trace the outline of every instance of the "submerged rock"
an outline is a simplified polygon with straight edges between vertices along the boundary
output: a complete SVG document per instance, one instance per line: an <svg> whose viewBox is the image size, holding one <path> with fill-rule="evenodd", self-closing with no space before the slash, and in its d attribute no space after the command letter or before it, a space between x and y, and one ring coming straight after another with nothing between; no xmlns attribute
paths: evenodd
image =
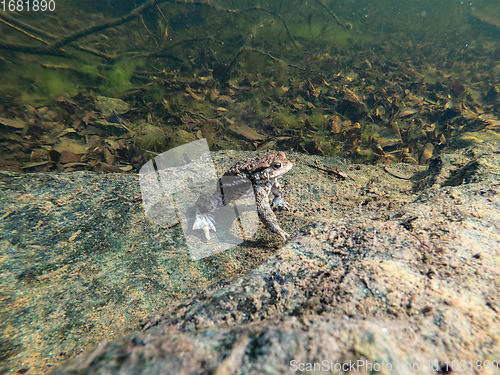
<svg viewBox="0 0 500 375"><path fill-rule="evenodd" d="M77 346L77 337L89 346L104 338L98 346L61 364L53 374L128 374L205 373L280 374L300 371L379 373L408 372L422 374L450 370L461 361L490 366L500 357L498 313L500 294L498 256L500 237L499 161L498 144L488 142L454 154L440 155L441 162L431 162L426 171L415 165L397 165L398 170L415 177L408 181L384 172L383 166L346 165L334 159L288 154L295 167L282 178L286 199L296 208L291 214L283 213L279 220L293 238L281 249L263 229L253 239L228 252L196 262L190 262L178 228L163 228L146 223L141 208L119 197L133 197L138 192L134 176L91 174L62 174L45 176L45 184L68 184L57 202L80 202L68 209L69 219L87 222L70 230L48 205L42 210L45 197L33 181L41 175L2 174L3 197L28 189L33 196L31 215L43 220L40 229L54 245L52 267L36 266L36 256L29 267L18 263L17 278L38 288L57 288L63 300L52 299L43 307L52 311L51 325L64 333L64 325L76 335L45 347ZM92 339L75 329L77 318L68 319L70 294L56 281L64 263L74 273L79 266L89 265L87 280L79 286L79 320L101 327L90 328ZM126 313L135 315L126 331L125 324L118 325L121 337L104 334L103 322L111 322ZM239 159L256 153L221 152L213 156L222 171ZM342 182L309 165L342 170L349 176ZM74 285L84 270L74 276L66 272L66 285ZM17 210L1 221L6 225L21 217ZM89 179L84 186L69 181L74 178ZM155 309L149 313L143 305L146 301ZM99 308L101 316L97 320L91 311ZM3 238L18 248L21 243ZM41 240L36 230L29 234ZM30 329L21 327L26 336Z"/></svg>

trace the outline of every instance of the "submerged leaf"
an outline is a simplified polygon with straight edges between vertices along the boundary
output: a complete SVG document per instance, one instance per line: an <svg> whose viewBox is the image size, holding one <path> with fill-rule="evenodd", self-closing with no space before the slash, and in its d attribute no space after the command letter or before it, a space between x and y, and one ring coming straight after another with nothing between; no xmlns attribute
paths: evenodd
<svg viewBox="0 0 500 375"><path fill-rule="evenodd" d="M254 129L245 124L241 125L238 125L234 124L230 126L229 125L229 130L249 140L253 141L264 140L268 138L263 134L259 133Z"/></svg>
<svg viewBox="0 0 500 375"><path fill-rule="evenodd" d="M5 126L18 129L22 129L26 126L26 122L22 120L16 118L12 119L4 118L5 117L0 117L0 124Z"/></svg>

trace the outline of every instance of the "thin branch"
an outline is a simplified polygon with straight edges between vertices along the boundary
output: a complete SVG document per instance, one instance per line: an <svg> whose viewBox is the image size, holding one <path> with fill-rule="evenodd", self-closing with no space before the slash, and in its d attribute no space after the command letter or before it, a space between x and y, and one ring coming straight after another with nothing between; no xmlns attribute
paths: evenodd
<svg viewBox="0 0 500 375"><path fill-rule="evenodd" d="M336 22L339 25L347 29L352 29L352 24L348 23L343 24L345 23L340 22L339 18L325 5L319 0L313 0L316 2L328 12Z"/></svg>
<svg viewBox="0 0 500 375"><path fill-rule="evenodd" d="M23 33L28 32L29 32L48 38L56 40L58 38L56 36L41 29L35 27L27 23L23 22L16 18L11 16L7 13L2 13L0 20L3 20L7 21L12 24L17 26L19 30L16 30Z"/></svg>
<svg viewBox="0 0 500 375"><path fill-rule="evenodd" d="M13 29L33 39L46 45L49 45L49 43L42 39L33 35L26 31L8 22L2 18L0 18L0 22Z"/></svg>
<svg viewBox="0 0 500 375"><path fill-rule="evenodd" d="M144 21L144 20L141 14L140 19L145 29L151 36L157 47L158 49L159 45L155 37L151 31L149 29Z"/></svg>
<svg viewBox="0 0 500 375"><path fill-rule="evenodd" d="M277 13L273 11L259 6L255 6L244 9L228 9L222 8L209 2L209 0L197 2L198 1L174 0L149 0L123 17L99 24L95 25L76 31L49 44L46 41L31 34L19 27L13 27L18 31L47 45L42 48L23 45L16 45L4 42L0 42L0 49L33 54L42 54L60 56L67 56L67 52L61 49L64 47L71 44L77 40L100 31L113 27L121 25L132 20L148 9L163 3L169 3L187 5L208 7L217 11L235 14L253 11L263 11L277 18L284 26L287 36L293 43L296 48L298 47L290 32L289 28L283 18ZM87 53L102 57L109 60L113 60L117 56L112 56L77 45L71 45L75 48ZM342 23L334 13L325 5L319 0L314 0L330 14L337 24L345 28L352 28L352 25ZM268 53L260 50L242 47L244 50L253 51L264 55L276 61L282 61ZM311 71L292 64L285 64L291 67L303 71ZM230 69L243 50L240 50L229 66ZM164 52L158 51L149 55L152 56L161 56ZM37 30L39 34L43 35L41 30ZM169 49L176 45L172 45L165 49ZM2 22L7 24L7 20Z"/></svg>
<svg viewBox="0 0 500 375"><path fill-rule="evenodd" d="M284 27L286 31L288 37L292 42L297 49L298 49L296 42L291 35L289 29L287 25L281 16L277 13L268 9L259 6L256 6L252 7L240 10L226 10L227 12L234 13L245 12L249 11L258 10L266 12L274 16L280 20ZM219 10L224 11L224 8Z"/></svg>
<svg viewBox="0 0 500 375"><path fill-rule="evenodd" d="M168 2L178 4L209 7L217 11L235 14L240 13L257 10L266 12L280 20L286 31L288 38L293 42L294 46L298 48L295 41L291 35L288 27L282 17L277 13L268 9L257 6L244 9L226 9L212 4L207 1L197 2L193 2L181 0L150 0L135 9L123 17L82 29L61 38L50 44L44 49L21 45L17 46L5 43L0 44L0 49L12 50L13 51L37 54L60 55L55 51L77 40L100 31L113 27L121 25L135 18L148 9L159 4ZM90 53L96 54L96 51L86 51ZM100 57L111 58L107 55ZM85 51L81 46L79 49Z"/></svg>
<svg viewBox="0 0 500 375"><path fill-rule="evenodd" d="M131 12L125 16L111 21L96 25L91 26L87 28L79 30L60 39L54 43L49 47L52 49L57 49L62 47L76 40L95 33L109 28L123 24L133 19L146 10L151 7L157 4L166 1L158 0L151 0L136 8Z"/></svg>
<svg viewBox="0 0 500 375"><path fill-rule="evenodd" d="M13 29L38 41L48 46L50 43L37 36L30 34L30 33L41 35L47 38L56 39L56 36L48 32L25 23L5 13L0 17L0 21ZM46 52L46 47L35 47L31 46L5 43L0 43L0 49L33 54L50 55L67 57L67 54L62 51L58 52L52 51ZM114 57L107 54L106 53L88 48L72 42L71 47L86 53L103 58L109 61L113 61Z"/></svg>
<svg viewBox="0 0 500 375"><path fill-rule="evenodd" d="M258 53L263 55L273 60L274 61L281 63L289 67L305 72L313 72L313 70L304 68L296 65L285 62L285 61L278 58L265 51L260 50L258 49L245 47L244 49L247 51Z"/></svg>
<svg viewBox="0 0 500 375"><path fill-rule="evenodd" d="M66 51L59 50L55 50L48 49L44 47L38 47L8 43L0 41L0 50L5 50L23 53L39 55L49 55L63 57L69 57Z"/></svg>

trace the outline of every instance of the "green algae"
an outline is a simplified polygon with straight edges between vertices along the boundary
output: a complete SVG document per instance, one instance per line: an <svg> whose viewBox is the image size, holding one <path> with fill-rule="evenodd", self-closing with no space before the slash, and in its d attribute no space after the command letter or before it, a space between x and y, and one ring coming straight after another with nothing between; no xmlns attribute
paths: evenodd
<svg viewBox="0 0 500 375"><path fill-rule="evenodd" d="M106 78L105 82L100 86L100 91L105 95L118 95L124 92L129 89L133 85L130 81L139 64L139 62L135 60L127 59L121 59L109 68L105 74Z"/></svg>

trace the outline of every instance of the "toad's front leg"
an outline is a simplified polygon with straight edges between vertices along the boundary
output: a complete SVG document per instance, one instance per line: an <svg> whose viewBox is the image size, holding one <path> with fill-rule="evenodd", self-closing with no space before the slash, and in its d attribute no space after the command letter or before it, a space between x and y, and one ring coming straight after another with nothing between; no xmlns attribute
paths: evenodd
<svg viewBox="0 0 500 375"><path fill-rule="evenodd" d="M281 190L281 186L278 181L277 179L276 179L273 184L271 190L274 196L272 207L276 207L280 209L285 209L289 212L291 210L291 206L286 202L282 194Z"/></svg>
<svg viewBox="0 0 500 375"><path fill-rule="evenodd" d="M219 186L213 194L202 193L198 199L196 203L196 211L195 220L192 229L195 230L203 230L206 239L210 241L210 230L216 233L215 221L214 217L209 213L214 211L218 208L224 205L223 197L220 193L220 189Z"/></svg>

